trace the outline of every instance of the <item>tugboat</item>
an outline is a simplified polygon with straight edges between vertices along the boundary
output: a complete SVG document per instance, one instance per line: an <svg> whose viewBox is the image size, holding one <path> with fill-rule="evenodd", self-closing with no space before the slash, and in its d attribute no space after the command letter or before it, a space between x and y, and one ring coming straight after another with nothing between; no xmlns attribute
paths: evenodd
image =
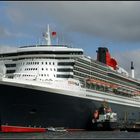
<svg viewBox="0 0 140 140"><path fill-rule="evenodd" d="M92 130L101 131L109 131L118 130L119 128L119 126L117 120L117 113L113 112L111 108L107 103L108 102L104 102L99 109L95 110L93 114L92 125Z"/></svg>

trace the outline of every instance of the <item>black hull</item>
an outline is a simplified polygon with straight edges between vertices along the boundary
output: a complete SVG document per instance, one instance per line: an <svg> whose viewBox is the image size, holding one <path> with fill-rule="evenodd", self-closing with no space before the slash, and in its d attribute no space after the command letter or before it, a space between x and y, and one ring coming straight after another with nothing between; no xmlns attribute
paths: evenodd
<svg viewBox="0 0 140 140"><path fill-rule="evenodd" d="M6 85L1 84L0 87L0 119L1 125L17 126L32 127L45 127L43 128L52 127L63 127L67 129L91 129L92 125L92 121L93 113L96 109L100 107L102 102L76 97L75 97L53 93L42 91L37 90L18 87ZM134 121L138 121L140 117L140 110L139 108L109 103L114 113L115 112L116 112L118 116L118 120L121 122L126 121L130 122ZM127 117L125 116L126 112L128 113Z"/></svg>

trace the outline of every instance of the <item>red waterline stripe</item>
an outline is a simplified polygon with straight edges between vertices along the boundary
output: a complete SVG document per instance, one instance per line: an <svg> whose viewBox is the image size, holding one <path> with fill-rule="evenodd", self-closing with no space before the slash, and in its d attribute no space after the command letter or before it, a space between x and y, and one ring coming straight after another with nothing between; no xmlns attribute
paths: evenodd
<svg viewBox="0 0 140 140"><path fill-rule="evenodd" d="M2 125L1 128L1 132L45 132L48 130L44 128L40 128L28 127L14 126L12 126ZM65 129L69 132L74 131L86 131L86 129Z"/></svg>
<svg viewBox="0 0 140 140"><path fill-rule="evenodd" d="M45 132L48 131L44 128L39 128L27 127L13 126L2 125L1 128L1 132Z"/></svg>

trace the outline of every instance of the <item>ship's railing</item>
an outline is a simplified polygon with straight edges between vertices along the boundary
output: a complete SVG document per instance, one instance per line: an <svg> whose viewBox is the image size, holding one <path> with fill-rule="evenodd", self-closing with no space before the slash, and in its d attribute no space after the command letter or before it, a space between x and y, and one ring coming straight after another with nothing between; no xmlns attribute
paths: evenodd
<svg viewBox="0 0 140 140"><path fill-rule="evenodd" d="M130 86L130 90L131 88L132 90L136 88L138 88L138 87L135 83L131 84L130 82L128 83L129 82L125 82L125 80L122 80L118 79L120 78L116 79L112 77L109 77L109 75L107 75L107 71L103 71L103 69L100 73L100 71L96 72L98 71L94 71L95 68L91 70L92 69L87 69L88 65L84 64L81 65L85 65L83 69L83 67L81 68L80 66L76 65L74 71L75 72L82 74L85 76L86 74L86 77L91 77L97 79L102 79L104 81L108 81L110 83L115 85L116 84L120 86L124 85L125 86L124 88L128 89ZM99 75L103 77L104 78L100 78ZM96 68L97 70L99 69L97 68ZM87 74L86 72L87 70ZM79 69L81 70L78 70ZM133 85L134 84L136 85Z"/></svg>
<svg viewBox="0 0 140 140"><path fill-rule="evenodd" d="M118 94L114 94L113 92L109 92L108 94L108 92L100 91L92 89L87 89L83 88L88 92L92 92L94 95L94 92L99 94L106 95L114 97L119 97L123 99L127 99L133 101L131 100L136 101L140 101L140 98L136 98L134 95L134 98L132 97L123 96Z"/></svg>
<svg viewBox="0 0 140 140"><path fill-rule="evenodd" d="M132 89L128 87L128 88L122 86L116 85L118 84L113 84L103 81L95 79L88 78L87 80L86 78L86 88L93 89L93 87L98 91L112 92L112 93L124 96L135 96L140 95L140 91L137 89ZM103 88L100 88L101 87Z"/></svg>
<svg viewBox="0 0 140 140"><path fill-rule="evenodd" d="M40 45L37 44L35 45L28 45L30 46L26 45L28 46L22 46L18 48L24 48L33 47L37 47L35 46L40 47L48 47L46 46L53 47L51 46L57 47L61 47L59 46L64 47L68 47L68 45L48 45L46 44L42 45L38 44Z"/></svg>
<svg viewBox="0 0 140 140"><path fill-rule="evenodd" d="M75 91L73 90L78 91L82 88L81 87L80 82L77 80L70 78L67 80L62 79L64 80L47 80L47 81L42 79L41 81L37 80L27 79L20 78L18 79L16 78L12 79L8 78L4 78L4 80L14 82L14 83L27 84L27 86L35 85L40 86L51 88L57 89L55 88L68 90L71 91L71 90Z"/></svg>
<svg viewBox="0 0 140 140"><path fill-rule="evenodd" d="M111 73L116 75L119 76L120 76L125 79L135 82L140 84L140 80L135 78L135 79L130 76L126 76L122 74L117 72L118 71L114 71L108 70L107 73Z"/></svg>
<svg viewBox="0 0 140 140"><path fill-rule="evenodd" d="M131 87L118 83L114 83L113 81L113 83L105 79L102 79L98 78L98 79L93 77L91 78L87 77L89 78L81 78L81 81L83 85L82 86L82 87L95 89L98 90L98 87L101 87L101 89L104 88L102 89L108 88L109 91L110 89L110 91L114 89L114 90L118 89L116 90L122 89L122 91L126 92L123 94L129 95L126 93L130 92L128 93L132 94L136 95L134 94L139 95L140 95L140 92L138 88ZM94 80L90 82L92 83L89 83L85 80L88 79L92 79ZM80 77L78 76L75 78L80 79Z"/></svg>

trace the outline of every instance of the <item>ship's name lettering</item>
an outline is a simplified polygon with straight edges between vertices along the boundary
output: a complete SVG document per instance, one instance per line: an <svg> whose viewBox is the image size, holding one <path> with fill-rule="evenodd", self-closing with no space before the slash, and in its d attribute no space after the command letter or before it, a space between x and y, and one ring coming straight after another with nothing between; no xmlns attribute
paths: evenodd
<svg viewBox="0 0 140 140"><path fill-rule="evenodd" d="M73 81L68 81L68 84L78 85L76 86L80 85L79 84Z"/></svg>

